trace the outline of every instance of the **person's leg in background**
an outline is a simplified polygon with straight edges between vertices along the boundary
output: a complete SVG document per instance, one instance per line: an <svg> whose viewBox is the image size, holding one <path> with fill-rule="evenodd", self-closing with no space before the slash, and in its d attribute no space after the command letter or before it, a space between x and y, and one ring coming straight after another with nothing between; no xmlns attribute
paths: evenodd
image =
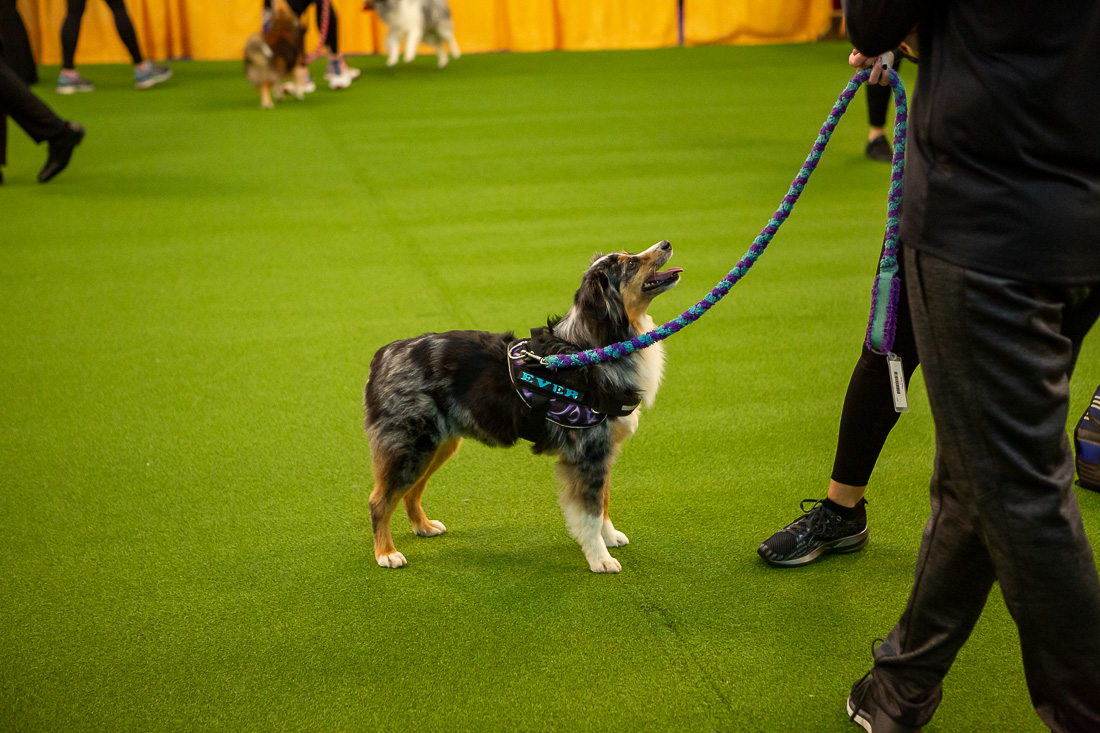
<svg viewBox="0 0 1100 733"><path fill-rule="evenodd" d="M75 52L79 38L80 28L85 7L85 0L67 0L66 14L61 27L62 69L57 80L56 91L60 94L71 94L79 92L90 92L94 90L94 84L83 77L75 70Z"/></svg>
<svg viewBox="0 0 1100 733"><path fill-rule="evenodd" d="M343 56L339 51L337 16L331 2L329 3L327 29L324 20L323 12L325 4L323 0L287 0L289 6L294 13L300 17L310 5L314 5L318 30L325 29L324 43L328 53L328 61L324 75L331 89L338 89L347 88L361 73L359 69L348 66ZM306 84L306 91L313 91L314 87L311 81Z"/></svg>
<svg viewBox="0 0 1100 733"><path fill-rule="evenodd" d="M84 137L84 128L78 124L61 119L26 86L4 61L0 50L0 170L6 163L6 139L7 119L9 115L37 143L49 141L49 156L38 177L39 182L49 181L67 166L73 150ZM4 181L0 172L0 184Z"/></svg>
<svg viewBox="0 0 1100 733"><path fill-rule="evenodd" d="M887 136L886 125L888 109L893 97L891 86L865 84L869 124L868 135L868 141L865 150L866 155L873 160L881 162L891 162L893 153L892 144ZM894 69L900 73L900 68L903 60L900 55L895 54Z"/></svg>
<svg viewBox="0 0 1100 733"><path fill-rule="evenodd" d="M75 57L86 0L67 0L67 12L61 29L62 57L62 70L59 76L56 91L62 94L94 91L94 85L79 74L75 67ZM142 55L134 27L123 0L105 0L112 13L116 29L134 64L135 88L147 89L170 78L173 72L167 67L157 65Z"/></svg>
<svg viewBox="0 0 1100 733"><path fill-rule="evenodd" d="M324 77L332 89L346 88L356 79L360 76L360 70L349 66L339 49L337 16L330 1L328 11L329 18L324 41L328 52L328 63ZM325 4L323 0L312 0L316 10L318 29L325 28L322 14Z"/></svg>
<svg viewBox="0 0 1100 733"><path fill-rule="evenodd" d="M771 536L758 547L758 554L769 564L780 567L805 565L828 553L857 551L865 546L869 538L864 495L866 487L887 438L900 416L893 403L887 359L864 346L847 388L841 414L837 445L827 497L821 501L803 500L804 515ZM898 270L901 286L893 353L901 358L905 382L907 386L919 362L906 295L905 275L903 266Z"/></svg>
<svg viewBox="0 0 1100 733"><path fill-rule="evenodd" d="M0 0L0 34L4 39L4 53L8 64L17 76L29 86L36 84L38 80L37 69L28 34L22 19L17 9L15 0Z"/></svg>
<svg viewBox="0 0 1100 733"><path fill-rule="evenodd" d="M849 702L850 713L880 722L873 729L913 730L929 722L941 696L943 679L981 613L995 579L1019 631L1029 692L1040 719L1055 731L1100 731L1100 582L1072 488L1073 458L1066 432L1069 381L1082 340L1100 312L1100 286L1074 288L1035 285L977 273L921 253L905 253L914 327L936 428L937 450L931 488L932 513L922 538L914 585L901 619L875 653L874 675L855 684Z"/></svg>

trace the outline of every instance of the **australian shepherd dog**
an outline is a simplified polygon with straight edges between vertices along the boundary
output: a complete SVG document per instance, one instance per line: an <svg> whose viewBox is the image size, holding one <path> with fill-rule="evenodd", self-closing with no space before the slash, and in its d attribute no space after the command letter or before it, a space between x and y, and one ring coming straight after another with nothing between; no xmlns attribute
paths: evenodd
<svg viewBox="0 0 1100 733"><path fill-rule="evenodd" d="M247 39L244 54L245 76L259 89L262 108L271 110L274 106L273 98L280 99L284 96L284 86L299 100L304 99L304 84L308 75L305 65L304 31L298 18L284 0L276 0L273 5L274 13L269 27L263 33L255 33Z"/></svg>
<svg viewBox="0 0 1100 733"><path fill-rule="evenodd" d="M429 334L384 345L373 357L365 393L366 423L375 480L369 503L376 561L385 568L405 567L407 558L394 547L390 519L402 498L414 532L423 537L434 537L447 530L443 523L428 518L420 502L429 478L456 452L463 437L470 437L490 446L511 447L529 429L530 409L515 386L509 364L516 340L512 333L455 331ZM623 341L650 331L654 324L646 310L654 298L676 286L681 268L662 269L674 252L666 240L636 255L624 252L597 256L585 272L567 315L549 320L547 328L537 330L525 350L538 356L582 351ZM638 429L637 410L620 417L609 416L589 428L565 427L555 422L535 420L540 427L532 449L534 453L556 455L561 505L569 532L580 544L592 572L619 573L621 565L607 550L629 543L626 535L616 529L609 516L610 469L624 442ZM611 361L585 367L560 369L553 374L579 393L610 396L611 402L651 407L662 376L664 355L661 342Z"/></svg>
<svg viewBox="0 0 1100 733"><path fill-rule="evenodd" d="M399 58L401 41L405 42L404 61L411 62L416 56L418 45L422 42L436 48L439 69L448 65L448 49L454 58L460 58L461 54L454 35L454 25L447 0L365 0L363 10L375 10L388 29L385 44L388 54L386 66L395 66Z"/></svg>

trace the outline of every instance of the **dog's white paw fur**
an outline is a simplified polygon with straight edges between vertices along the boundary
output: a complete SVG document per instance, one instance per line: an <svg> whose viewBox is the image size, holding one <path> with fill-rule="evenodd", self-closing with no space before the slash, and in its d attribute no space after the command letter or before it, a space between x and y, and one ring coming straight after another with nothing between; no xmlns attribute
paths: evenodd
<svg viewBox="0 0 1100 733"><path fill-rule="evenodd" d="M622 569L621 564L614 558L609 555L589 561L590 568L593 572L600 573L619 573Z"/></svg>
<svg viewBox="0 0 1100 733"><path fill-rule="evenodd" d="M407 565L407 561L403 554L395 550L394 552L383 555L377 557L378 566L389 568L400 568Z"/></svg>
<svg viewBox="0 0 1100 733"><path fill-rule="evenodd" d="M414 533L422 537L432 537L437 536L445 532L446 528L444 524L437 520L427 520L430 526L425 529L414 528Z"/></svg>
<svg viewBox="0 0 1100 733"><path fill-rule="evenodd" d="M629 543L629 538L623 533L615 529L610 520L605 520L602 527L601 533L606 545L608 548L625 546Z"/></svg>

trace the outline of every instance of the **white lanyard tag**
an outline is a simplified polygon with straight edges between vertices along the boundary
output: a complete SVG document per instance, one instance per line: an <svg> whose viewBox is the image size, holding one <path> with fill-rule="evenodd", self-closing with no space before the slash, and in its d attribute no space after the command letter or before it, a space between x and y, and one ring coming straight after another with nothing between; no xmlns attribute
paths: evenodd
<svg viewBox="0 0 1100 733"><path fill-rule="evenodd" d="M901 358L889 351L886 356L887 360L890 385L895 411L899 413L908 413L907 394Z"/></svg>

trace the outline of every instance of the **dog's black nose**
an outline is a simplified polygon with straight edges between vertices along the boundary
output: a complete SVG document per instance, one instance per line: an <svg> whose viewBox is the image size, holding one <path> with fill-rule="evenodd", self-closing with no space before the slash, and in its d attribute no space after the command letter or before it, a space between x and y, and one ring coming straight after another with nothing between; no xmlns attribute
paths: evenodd
<svg viewBox="0 0 1100 733"><path fill-rule="evenodd" d="M664 250L668 250L672 248L671 244L668 240L664 240L659 243L659 249Z"/></svg>

